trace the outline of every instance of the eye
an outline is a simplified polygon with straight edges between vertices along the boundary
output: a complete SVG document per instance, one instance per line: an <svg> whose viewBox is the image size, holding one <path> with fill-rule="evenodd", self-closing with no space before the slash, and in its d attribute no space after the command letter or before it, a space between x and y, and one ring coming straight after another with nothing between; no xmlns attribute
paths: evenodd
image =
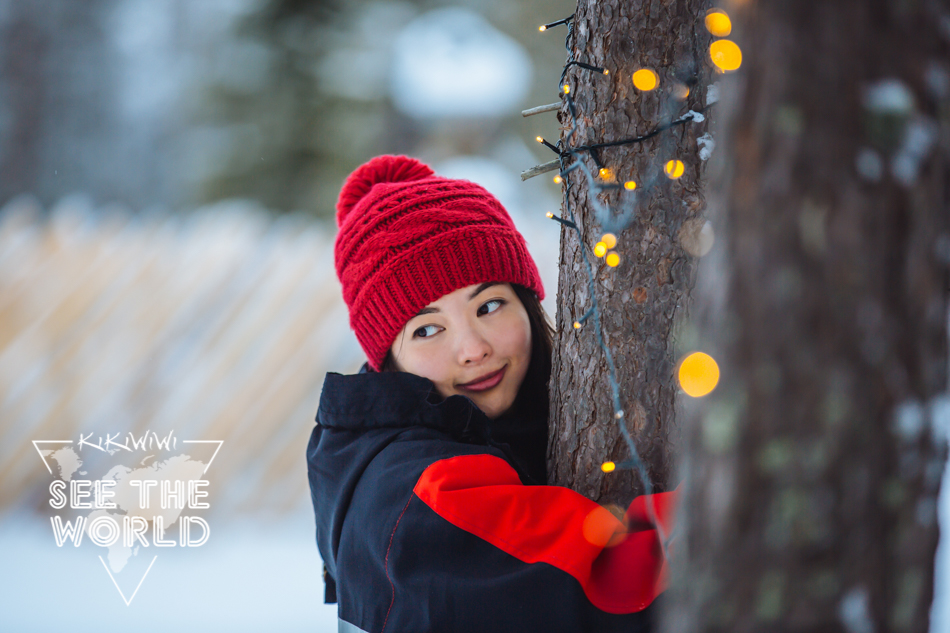
<svg viewBox="0 0 950 633"><path fill-rule="evenodd" d="M432 336L435 332L431 334L423 334L431 328L436 328L439 326L432 325L428 325L419 328L415 330L413 334L413 338L427 338ZM422 335L418 334L422 331Z"/></svg>
<svg viewBox="0 0 950 633"><path fill-rule="evenodd" d="M498 309L508 301L501 299L494 299L489 301L482 305L479 309L479 314L490 314ZM493 304L497 304L497 307L482 312L482 309L492 305Z"/></svg>

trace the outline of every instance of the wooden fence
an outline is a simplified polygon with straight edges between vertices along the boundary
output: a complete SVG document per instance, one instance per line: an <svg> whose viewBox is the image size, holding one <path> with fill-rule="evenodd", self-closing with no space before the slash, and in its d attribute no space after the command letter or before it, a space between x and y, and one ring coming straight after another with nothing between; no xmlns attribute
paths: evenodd
<svg viewBox="0 0 950 633"><path fill-rule="evenodd" d="M91 442L106 434L173 434L180 440L225 440L209 471L212 512L272 514L309 511L305 452L326 371L356 372L364 357L351 331L333 266L333 231L297 215L275 218L249 203L227 202L182 215L160 213L130 214L117 209L95 209L80 198L65 199L47 214L28 198L19 198L0 211L0 482L0 512L40 510L47 502L50 477L31 441L73 439L93 432ZM81 472L96 479L113 456L85 448ZM189 445L194 458L209 461L215 445Z"/></svg>

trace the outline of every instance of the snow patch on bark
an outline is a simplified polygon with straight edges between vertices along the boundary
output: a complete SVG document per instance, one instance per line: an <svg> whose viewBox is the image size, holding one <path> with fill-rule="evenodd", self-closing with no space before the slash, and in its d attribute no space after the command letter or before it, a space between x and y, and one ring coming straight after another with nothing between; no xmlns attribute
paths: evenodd
<svg viewBox="0 0 950 633"><path fill-rule="evenodd" d="M918 117L908 123L905 129L901 146L892 159L891 170L895 178L903 185L908 187L914 184L917 178L921 164L937 140L938 132L936 123L925 117Z"/></svg>
<svg viewBox="0 0 950 633"><path fill-rule="evenodd" d="M838 614L848 633L873 633L874 626L869 613L869 597L866 589L862 587L856 587L848 592L839 603Z"/></svg>
<svg viewBox="0 0 950 633"><path fill-rule="evenodd" d="M895 407L892 429L895 435L905 443L913 443L919 438L924 429L925 423L923 408L920 403L914 400L908 400L901 403Z"/></svg>
<svg viewBox="0 0 950 633"><path fill-rule="evenodd" d="M865 88L864 105L868 110L879 113L901 113L910 114L915 108L915 102L914 97L909 88L899 79L892 78L878 81Z"/></svg>
<svg viewBox="0 0 950 633"><path fill-rule="evenodd" d="M929 403L930 413L931 432L935 442L940 443L947 442L950 431L950 392L946 392L932 398Z"/></svg>
<svg viewBox="0 0 950 633"><path fill-rule="evenodd" d="M699 147L699 158L703 161L708 160L712 153L715 147L715 142L711 134L707 133L697 139L697 143Z"/></svg>

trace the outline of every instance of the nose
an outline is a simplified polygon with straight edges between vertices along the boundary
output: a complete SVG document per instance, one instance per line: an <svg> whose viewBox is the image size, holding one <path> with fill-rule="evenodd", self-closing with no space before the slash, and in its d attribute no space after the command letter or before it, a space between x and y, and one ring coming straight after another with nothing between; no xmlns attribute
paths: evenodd
<svg viewBox="0 0 950 633"><path fill-rule="evenodd" d="M458 357L460 364L470 364L477 363L491 354L492 350L491 344L483 334L476 328L466 327L459 333L458 346Z"/></svg>

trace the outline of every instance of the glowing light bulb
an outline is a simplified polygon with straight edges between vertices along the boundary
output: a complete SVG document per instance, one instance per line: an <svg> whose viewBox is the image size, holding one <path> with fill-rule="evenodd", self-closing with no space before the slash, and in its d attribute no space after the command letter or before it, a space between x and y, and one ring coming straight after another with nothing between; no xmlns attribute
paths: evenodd
<svg viewBox="0 0 950 633"><path fill-rule="evenodd" d="M678 379L681 387L687 395L698 398L706 395L713 391L718 384L720 373L718 365L712 357L702 352L694 352L682 360L678 373Z"/></svg>
<svg viewBox="0 0 950 633"><path fill-rule="evenodd" d="M550 219L554 217L553 213L551 212L547 212L546 215L546 217Z"/></svg>
<svg viewBox="0 0 950 633"><path fill-rule="evenodd" d="M599 169L599 175L603 180L607 180L611 177L611 173L609 169L605 167Z"/></svg>
<svg viewBox="0 0 950 633"><path fill-rule="evenodd" d="M576 329L580 329L582 326L582 325L579 321L575 321L572 326Z"/></svg>
<svg viewBox="0 0 950 633"><path fill-rule="evenodd" d="M594 248L594 253L598 258L603 257L606 253L608 249L607 245L601 241L596 244Z"/></svg>
<svg viewBox="0 0 950 633"><path fill-rule="evenodd" d="M586 541L597 548L613 547L624 541L627 537L627 528L622 519L623 511L614 505L613 512L610 506L606 507L597 505L584 519L580 529Z"/></svg>
<svg viewBox="0 0 950 633"><path fill-rule="evenodd" d="M705 20L705 25L708 31L715 37L727 37L731 32L732 25L729 17L722 9L713 8L708 11Z"/></svg>
<svg viewBox="0 0 950 633"><path fill-rule="evenodd" d="M615 252L611 252L607 254L606 259L607 266L613 267L617 267L620 263L620 259L619 255Z"/></svg>
<svg viewBox="0 0 950 633"><path fill-rule="evenodd" d="M556 184L560 184L563 180L561 176L560 175L556 175L555 177L554 175L553 182Z"/></svg>
<svg viewBox="0 0 950 633"><path fill-rule="evenodd" d="M682 161L676 160L671 160L666 163L664 170L665 174L671 179L678 179L684 174L685 167Z"/></svg>
<svg viewBox="0 0 950 633"><path fill-rule="evenodd" d="M567 83L563 86L563 90L565 94L571 93L570 92L570 87Z"/></svg>
<svg viewBox="0 0 950 633"><path fill-rule="evenodd" d="M624 188L631 191L635 190L637 188L637 184L636 182L631 180L632 181L626 181L624 184Z"/></svg>
<svg viewBox="0 0 950 633"><path fill-rule="evenodd" d="M603 243L606 245L607 249L611 249L615 247L617 243L617 239L615 235L611 233L607 233L602 236L601 241Z"/></svg>
<svg viewBox="0 0 950 633"><path fill-rule="evenodd" d="M616 468L615 462L610 461L602 463L601 469L604 473L608 473L613 472Z"/></svg>
<svg viewBox="0 0 950 633"><path fill-rule="evenodd" d="M733 42L729 40L717 40L710 45L710 56L712 61L716 67L724 72L737 70L741 66L742 56L740 48Z"/></svg>
<svg viewBox="0 0 950 633"><path fill-rule="evenodd" d="M609 70L608 69L604 69L603 72L604 75L608 75L609 74Z"/></svg>
<svg viewBox="0 0 950 633"><path fill-rule="evenodd" d="M539 143L543 143L543 139L544 140L541 136L537 136L536 139L537 142Z"/></svg>
<svg viewBox="0 0 950 633"><path fill-rule="evenodd" d="M540 27L539 25L539 32L543 32L545 31L547 27L545 25L541 25Z"/></svg>
<svg viewBox="0 0 950 633"><path fill-rule="evenodd" d="M710 251L714 244L715 240L715 234L712 225L708 220L704 220L700 218L694 218L683 223L678 233L678 237L679 241L685 250L691 255L697 257L703 257Z"/></svg>
<svg viewBox="0 0 950 633"><path fill-rule="evenodd" d="M641 69L632 74L632 79L636 88L643 91L650 91L656 88L658 84L658 78L655 72L649 69Z"/></svg>

